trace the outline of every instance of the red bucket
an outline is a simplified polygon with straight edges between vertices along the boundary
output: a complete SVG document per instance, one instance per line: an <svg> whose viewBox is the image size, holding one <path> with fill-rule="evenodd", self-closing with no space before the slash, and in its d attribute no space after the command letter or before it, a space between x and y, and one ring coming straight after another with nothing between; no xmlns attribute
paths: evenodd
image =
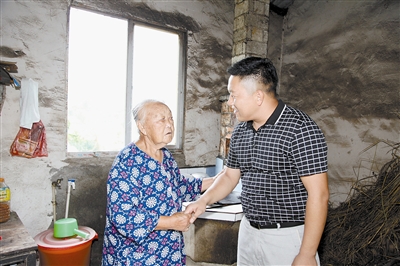
<svg viewBox="0 0 400 266"><path fill-rule="evenodd" d="M59 266L82 265L90 266L90 259L91 247L94 240L99 238L98 237L97 233L91 228L83 226L79 226L79 230L80 230L89 234L88 240L78 236L62 238L55 238L53 235L53 229L49 229L37 235L34 239L38 246L39 256L41 266Z"/></svg>

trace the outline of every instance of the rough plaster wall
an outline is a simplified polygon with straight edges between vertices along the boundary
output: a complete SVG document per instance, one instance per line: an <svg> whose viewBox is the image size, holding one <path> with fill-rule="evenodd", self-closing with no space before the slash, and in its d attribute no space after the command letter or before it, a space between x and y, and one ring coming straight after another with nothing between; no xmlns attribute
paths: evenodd
<svg viewBox="0 0 400 266"><path fill-rule="evenodd" d="M400 10L398 1L295 1L290 8L285 20L283 46L283 61L279 94L286 103L304 110L315 120L325 133L328 144L329 173L332 201L343 201L346 197L354 178L371 176L372 171L378 172L381 166L391 158L390 147L382 143L364 152L366 148L382 140L394 142L400 142L399 103L400 36L399 18Z"/></svg>
<svg viewBox="0 0 400 266"><path fill-rule="evenodd" d="M220 96L227 94L226 86L228 78L226 71L231 61L234 7L233 1L205 1L201 3L204 7L198 6L192 11L198 11L201 15L201 28L199 32L189 36L188 43L189 48L188 53L186 108L185 130L184 147L187 165L194 166L214 165L218 154L220 137L219 133L220 125L220 116L221 104L219 101ZM192 16L197 17L193 12Z"/></svg>
<svg viewBox="0 0 400 266"><path fill-rule="evenodd" d="M76 189L71 192L69 216L77 218L78 224L92 227L99 235L99 240L93 244L92 261L93 265L99 265L104 224L105 202L105 183L113 158L66 158L67 100L66 66L67 62L67 25L68 0L50 1L29 0L0 1L1 36L0 43L0 60L17 62L18 69L17 78L29 77L39 82L39 109L42 120L46 128L49 157L29 159L9 156L9 148L19 129L19 91L7 86L6 98L1 115L1 176L5 178L12 191L12 209L18 213L32 237L52 226L52 182L62 178L61 188L56 190L57 212L57 219L64 218L67 182L71 178L76 179ZM196 166L213 165L218 152L219 139L220 107L219 97L226 94L226 85L228 77L225 70L230 65L233 22L234 2L229 0L188 1L90 1L73 1L78 6L89 6L99 11L105 11L111 14L169 26L188 31L187 65L184 154L183 159L179 162L181 166Z"/></svg>
<svg viewBox="0 0 400 266"><path fill-rule="evenodd" d="M17 78L31 78L39 83L39 111L46 130L49 157L29 159L9 156L9 148L19 129L20 112L19 103L20 92L10 86L6 87L7 93L6 100L1 115L1 176L5 178L7 183L11 188L12 195L11 208L16 211L32 236L48 228L52 219L52 204L51 175L67 164L63 160L65 155L66 137L66 75L65 66L67 43L66 27L67 21L66 13L67 7L67 1L1 1L1 29L0 60L17 62L18 69Z"/></svg>
<svg viewBox="0 0 400 266"><path fill-rule="evenodd" d="M282 53L282 45L283 27L284 17L275 13L272 11L270 11L269 16L268 40L267 47L267 56L273 63L277 71L279 78L281 75Z"/></svg>

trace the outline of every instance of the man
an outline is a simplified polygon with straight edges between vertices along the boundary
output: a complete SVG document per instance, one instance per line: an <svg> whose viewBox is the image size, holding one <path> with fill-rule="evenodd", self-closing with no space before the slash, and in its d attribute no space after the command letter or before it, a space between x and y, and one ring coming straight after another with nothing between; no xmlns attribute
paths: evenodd
<svg viewBox="0 0 400 266"><path fill-rule="evenodd" d="M230 94L228 104L232 106L235 114L240 123L235 127L231 138L227 164L224 170L218 174L214 183L198 200L187 207L185 213L192 214L191 223L211 204L227 196L241 179L242 183L241 199L244 215L239 230L237 265L319 265L317 250L326 221L329 196L327 173L327 146L323 134L314 121L305 113L284 104L277 96L276 90L278 79L275 68L269 59L249 57L238 62L228 69L229 75L228 90Z"/></svg>

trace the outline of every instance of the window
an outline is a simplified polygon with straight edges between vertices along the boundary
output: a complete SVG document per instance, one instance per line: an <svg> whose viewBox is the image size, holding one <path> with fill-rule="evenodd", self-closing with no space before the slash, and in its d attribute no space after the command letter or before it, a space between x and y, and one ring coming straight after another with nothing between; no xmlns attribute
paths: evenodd
<svg viewBox="0 0 400 266"><path fill-rule="evenodd" d="M184 51L183 47L184 33L137 24L133 21L116 18L74 8L70 9L69 40L68 79L68 141L67 150L69 155L101 154L118 152L126 145L138 138L138 134L131 111L134 106L145 99L155 99L166 103L170 108L173 114L175 122L175 137L168 148L176 149L181 147L183 116L183 92L184 76L183 65Z"/></svg>

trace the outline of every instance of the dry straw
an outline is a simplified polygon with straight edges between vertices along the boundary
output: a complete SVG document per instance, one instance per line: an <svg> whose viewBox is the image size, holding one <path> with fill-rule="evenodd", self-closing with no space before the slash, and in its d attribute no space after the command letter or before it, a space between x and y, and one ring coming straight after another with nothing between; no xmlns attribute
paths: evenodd
<svg viewBox="0 0 400 266"><path fill-rule="evenodd" d="M368 177L372 181L366 184L365 179L356 181L352 187L347 200L335 208L331 207L329 208L327 221L325 229L320 245L319 250L321 261L321 265L380 265L389 266L400 265L400 161L398 153L400 147L400 143L392 144L384 142L392 147L392 159L384 165L378 173Z"/></svg>

